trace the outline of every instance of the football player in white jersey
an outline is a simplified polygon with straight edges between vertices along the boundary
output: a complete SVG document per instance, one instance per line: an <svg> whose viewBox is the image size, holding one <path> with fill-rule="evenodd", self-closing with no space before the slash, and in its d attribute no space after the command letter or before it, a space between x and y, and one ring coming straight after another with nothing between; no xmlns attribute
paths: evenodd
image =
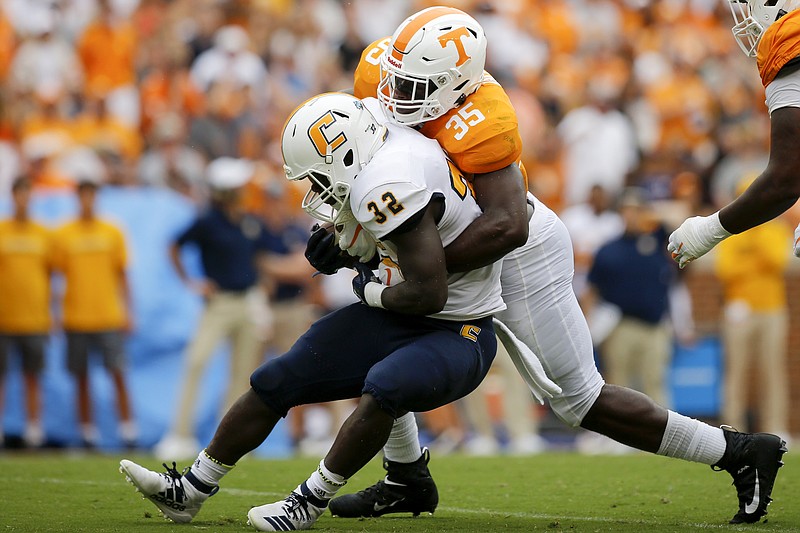
<svg viewBox="0 0 800 533"><path fill-rule="evenodd" d="M766 169L738 198L712 215L691 217L670 235L668 249L681 267L705 254L720 242L731 235L740 233L775 218L794 205L800 196L800 78L800 9L800 0L729 0L734 19L733 33L743 52L749 56L757 58L757 67L766 92L766 100L771 124L769 161ZM800 225L795 232L794 254L800 257Z"/></svg>
<svg viewBox="0 0 800 533"><path fill-rule="evenodd" d="M521 149L516 113L502 88L483 71L487 41L479 22L458 9L439 6L422 10L405 20L390 38L380 40L367 47L355 75L354 90L356 96L377 95L394 121L415 125L424 135L436 139L460 169L469 172L483 215L445 250L449 271L456 272L465 265L482 265L502 258L501 284L507 309L497 315L539 357L549 378L563 390L550 399L550 407L565 423L598 432L637 449L709 465L728 472L735 478L739 507L731 522L755 522L766 514L770 493L785 448L779 436L725 431L664 408L642 393L605 382L595 366L589 330L571 286L574 267L571 242L565 227L556 214L528 193L528 203L536 209L526 218L524 185L517 162ZM429 455L420 449L415 420L411 414L398 418L384 450L387 478L357 493L343 495L330 502L331 513L344 517L377 516L388 513L433 511L438 503L438 492L427 467Z"/></svg>
<svg viewBox="0 0 800 533"><path fill-rule="evenodd" d="M668 249L681 268L705 254L729 236L743 232L777 217L795 204L800 196L800 83L800 0L729 0L734 20L733 34L741 49L747 56L755 58L765 91L771 126L769 162L766 168L750 186L736 199L712 215L691 217L684 221L669 237ZM769 501L776 471L776 467L765 464L754 469L738 470L733 474L740 498L740 514L748 522L760 519L762 502ZM794 254L800 258L800 225L795 231Z"/></svg>
<svg viewBox="0 0 800 533"><path fill-rule="evenodd" d="M481 213L462 176L447 160L437 143L408 128L380 124L360 100L342 93L329 93L308 100L295 111L285 126L282 141L286 175L291 180L308 180L311 186L302 206L321 221L334 222L343 216L354 216L371 245L377 248L382 281L375 276L371 267L358 261L352 287L362 301L334 312L317 321L285 354L262 365L251 375L251 387L224 416L210 444L182 476L174 466L161 475L124 459L119 466L129 481L167 517L177 522L190 522L205 500L217 491L219 481L242 456L259 446L292 406L360 397L358 408L344 423L332 447L313 473L282 501L251 508L247 521L260 531L308 530L323 513L336 492L385 445L395 419L410 411L426 411L454 401L475 389L487 373L497 350L491 315L506 308L500 296L500 265L493 264L468 272L450 276L445 269L444 248Z"/></svg>

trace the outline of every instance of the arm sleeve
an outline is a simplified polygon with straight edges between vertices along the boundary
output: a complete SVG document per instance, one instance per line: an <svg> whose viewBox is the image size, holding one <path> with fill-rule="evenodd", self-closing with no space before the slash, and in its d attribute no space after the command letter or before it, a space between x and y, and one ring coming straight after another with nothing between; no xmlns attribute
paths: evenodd
<svg viewBox="0 0 800 533"><path fill-rule="evenodd" d="M765 92L766 96L766 104L771 115L776 110L785 107L800 107L800 70L797 70L785 76L781 76L774 79L767 87Z"/></svg>

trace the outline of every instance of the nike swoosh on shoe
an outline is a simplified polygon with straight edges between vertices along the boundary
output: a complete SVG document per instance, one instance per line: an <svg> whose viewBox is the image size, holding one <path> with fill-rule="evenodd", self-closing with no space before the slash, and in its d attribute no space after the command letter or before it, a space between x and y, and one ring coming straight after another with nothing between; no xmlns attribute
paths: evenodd
<svg viewBox="0 0 800 533"><path fill-rule="evenodd" d="M758 509L760 502L760 492L758 471L756 468L755 473L755 485L753 497L750 503L746 504L745 509L745 513L750 514L755 513Z"/></svg>
<svg viewBox="0 0 800 533"><path fill-rule="evenodd" d="M380 504L376 502L374 505L374 511L379 512L387 508L390 508L395 506L405 500L405 497L387 504Z"/></svg>

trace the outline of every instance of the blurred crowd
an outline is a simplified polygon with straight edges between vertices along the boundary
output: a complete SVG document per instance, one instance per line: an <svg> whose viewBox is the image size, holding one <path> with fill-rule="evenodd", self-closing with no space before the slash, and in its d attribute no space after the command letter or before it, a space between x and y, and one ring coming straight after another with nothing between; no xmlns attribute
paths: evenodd
<svg viewBox="0 0 800 533"><path fill-rule="evenodd" d="M123 188L166 187L204 207L210 200L207 165L224 157L252 162L252 178L243 188L243 206L271 228L311 226L299 208L302 191L284 178L279 143L284 120L299 103L315 94L349 88L362 50L375 39L389 35L407 15L441 2L468 11L484 26L488 40L487 70L505 87L516 109L525 146L523 156L533 192L557 212L566 214L576 246L577 291L583 292L594 256L600 246L625 233L621 217L600 217L627 188L634 185L667 229L691 215L710 211L732 199L740 179L765 168L769 121L755 64L741 53L730 32L731 17L725 0L466 0L443 2L396 0L2 0L0 24L0 195L8 195L16 176L27 175L36 194L72 190L82 181ZM600 192L607 203L594 217L591 206ZM292 236L293 250L305 244ZM440 435L456 424L443 423ZM337 305L315 300L324 309ZM304 429L296 424L297 441Z"/></svg>
<svg viewBox="0 0 800 533"><path fill-rule="evenodd" d="M317 93L352 87L352 73L365 45L390 33L407 15L435 2L415 0L5 0L0 15L0 76L3 88L0 121L0 191L8 192L13 176L23 170L32 176L37 188L65 187L88 174L113 185L169 187L201 201L204 195L203 168L209 161L222 156L247 158L259 164L253 201L288 187L282 177L278 136L285 118L299 102ZM762 169L768 120L763 104L763 91L753 64L740 53L730 33L730 13L725 2L714 0L671 0L663 3L628 0L545 0L461 1L449 3L474 15L483 24L489 40L487 70L504 85L518 111L533 191L556 210L587 199L591 185L601 184L614 196L626 183L643 185L655 200L685 199L693 210L729 199L743 170Z"/></svg>

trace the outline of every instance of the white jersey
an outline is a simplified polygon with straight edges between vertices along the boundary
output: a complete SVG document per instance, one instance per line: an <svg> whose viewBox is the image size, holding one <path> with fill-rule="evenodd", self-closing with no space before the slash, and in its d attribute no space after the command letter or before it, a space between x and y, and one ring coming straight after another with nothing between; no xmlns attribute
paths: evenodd
<svg viewBox="0 0 800 533"><path fill-rule="evenodd" d="M392 244L381 240L422 210L435 196L444 199L444 213L437 225L442 242L445 247L456 239L481 213L465 178L446 158L438 143L409 128L392 124L387 121L376 99L368 98L363 101L379 122L385 123L388 129L387 140L356 178L350 193L350 204L357 221L378 241L378 249L381 259L379 271L381 280L388 287L404 281L398 266L396 251ZM466 320L488 316L506 308L501 296L500 278L501 264L497 262L482 268L448 276L448 298L444 309L430 317L451 320Z"/></svg>

